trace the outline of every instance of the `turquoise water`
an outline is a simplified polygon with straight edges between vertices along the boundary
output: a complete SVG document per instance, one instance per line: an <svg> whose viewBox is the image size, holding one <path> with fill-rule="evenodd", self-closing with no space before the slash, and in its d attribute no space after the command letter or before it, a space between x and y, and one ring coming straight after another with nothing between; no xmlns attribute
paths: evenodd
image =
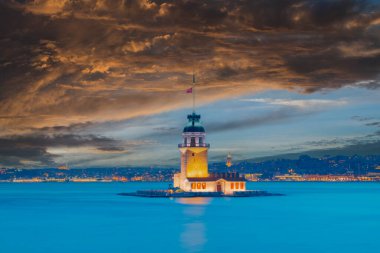
<svg viewBox="0 0 380 253"><path fill-rule="evenodd" d="M116 193L142 189L165 188L167 184L159 183L77 183L0 184L0 253L15 252L57 253L134 252L255 252L260 253L293 252L368 252L379 253L378 239L380 232L380 183L302 183L251 183L248 187L288 194L282 197L240 198L196 199L179 200L142 198L117 196Z"/></svg>

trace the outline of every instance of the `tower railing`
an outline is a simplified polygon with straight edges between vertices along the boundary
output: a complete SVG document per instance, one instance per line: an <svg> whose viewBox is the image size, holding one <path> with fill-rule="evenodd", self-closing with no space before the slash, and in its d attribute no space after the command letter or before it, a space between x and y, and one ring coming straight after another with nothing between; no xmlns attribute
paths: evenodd
<svg viewBox="0 0 380 253"><path fill-rule="evenodd" d="M209 148L210 146L210 144L206 143L200 143L196 144L198 143L193 144L189 143L185 144L181 143L183 144L178 144L178 148L191 147L205 147Z"/></svg>

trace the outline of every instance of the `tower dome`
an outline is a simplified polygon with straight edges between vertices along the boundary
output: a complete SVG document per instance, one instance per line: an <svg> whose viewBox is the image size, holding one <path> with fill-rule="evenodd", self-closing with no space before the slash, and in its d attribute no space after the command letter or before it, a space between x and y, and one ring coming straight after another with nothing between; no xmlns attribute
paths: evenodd
<svg viewBox="0 0 380 253"><path fill-rule="evenodd" d="M188 121L187 125L184 127L183 132L184 133L197 132L204 133L205 131L205 130L200 121L201 116L193 112L193 113L188 115L187 117Z"/></svg>
<svg viewBox="0 0 380 253"><path fill-rule="evenodd" d="M205 130L200 121L201 116L200 115L193 112L194 113L187 115L188 122L184 128L182 134L183 138L183 142L177 146L180 148L183 147L210 147L208 146L210 145L205 142L206 134Z"/></svg>

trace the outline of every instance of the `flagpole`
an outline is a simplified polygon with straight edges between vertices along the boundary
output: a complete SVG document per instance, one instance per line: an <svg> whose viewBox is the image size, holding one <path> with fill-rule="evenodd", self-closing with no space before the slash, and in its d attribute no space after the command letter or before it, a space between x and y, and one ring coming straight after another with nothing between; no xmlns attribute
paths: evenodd
<svg viewBox="0 0 380 253"><path fill-rule="evenodd" d="M193 102L193 113L195 113L195 75L193 70L193 83L192 88Z"/></svg>

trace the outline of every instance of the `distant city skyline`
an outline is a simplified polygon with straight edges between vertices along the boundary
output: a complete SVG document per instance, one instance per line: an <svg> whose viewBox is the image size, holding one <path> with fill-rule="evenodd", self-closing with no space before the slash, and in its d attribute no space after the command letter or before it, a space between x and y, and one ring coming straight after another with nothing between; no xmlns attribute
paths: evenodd
<svg viewBox="0 0 380 253"><path fill-rule="evenodd" d="M229 153L238 160L295 153L311 153L315 155L359 154L363 155L380 154L380 10L378 1L305 1L147 1L85 1L81 2L44 0L40 1L9 1L0 3L0 167L24 167L28 168L55 167L65 164L76 167L143 166L180 166L177 144L181 142L181 132L186 123L186 117L192 110L192 97L185 91L191 87L193 69L197 77L196 92L196 112L200 114L210 145L209 162L221 162Z"/></svg>

